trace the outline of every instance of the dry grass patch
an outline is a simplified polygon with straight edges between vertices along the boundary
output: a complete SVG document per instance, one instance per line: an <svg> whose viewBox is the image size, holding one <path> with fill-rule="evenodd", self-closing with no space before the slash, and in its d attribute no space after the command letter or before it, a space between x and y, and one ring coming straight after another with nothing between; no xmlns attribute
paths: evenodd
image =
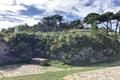
<svg viewBox="0 0 120 80"><path fill-rule="evenodd" d="M64 80L120 80L120 66L118 67L114 67L108 68L97 70L96 70L85 72L72 74L64 77Z"/></svg>
<svg viewBox="0 0 120 80"><path fill-rule="evenodd" d="M9 66L0 67L0 72L3 74L0 74L6 77L10 77L21 76L35 74L43 73L47 72L51 72L64 70L65 69L54 67L44 67L37 65L19 65L21 66L15 65L7 65Z"/></svg>

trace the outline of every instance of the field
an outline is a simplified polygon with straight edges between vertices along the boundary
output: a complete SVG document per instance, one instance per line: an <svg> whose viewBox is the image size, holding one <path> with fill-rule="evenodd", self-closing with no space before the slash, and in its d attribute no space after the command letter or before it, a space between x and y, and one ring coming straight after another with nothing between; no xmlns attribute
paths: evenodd
<svg viewBox="0 0 120 80"><path fill-rule="evenodd" d="M44 73L34 74L24 76L12 77L4 77L0 79L3 80L63 80L63 77L74 73L83 72L94 70L103 69L109 68L112 67L110 68L117 66L119 66L120 64L120 62L118 61L114 61L116 62L108 63L103 63L95 64L87 66L75 66L63 65L62 63L58 62L59 63L53 62L51 64L52 67L62 68L64 70L52 72L50 71Z"/></svg>

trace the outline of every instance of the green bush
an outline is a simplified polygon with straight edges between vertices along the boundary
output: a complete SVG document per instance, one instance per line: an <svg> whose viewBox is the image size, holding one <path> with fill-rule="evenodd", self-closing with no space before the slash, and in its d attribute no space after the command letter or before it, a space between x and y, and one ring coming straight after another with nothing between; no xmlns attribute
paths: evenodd
<svg viewBox="0 0 120 80"><path fill-rule="evenodd" d="M24 61L29 60L33 57L44 57L45 55L44 50L45 52L45 48L46 42L45 44L46 40L41 36L39 36L39 37L34 34L22 33L15 33L11 35L9 39L8 43L10 47L10 54L8 55L15 57L17 57Z"/></svg>
<svg viewBox="0 0 120 80"><path fill-rule="evenodd" d="M94 62L107 61L115 59L115 57L119 55L120 54L116 54L119 53L120 49L119 50L120 45L118 44L120 44L118 40L114 39L111 37L106 36L99 34L92 36L94 35L88 36L82 36L75 34L77 33L72 33L61 35L62 33L60 34L55 34L54 37L52 36L53 39L52 40L50 49L50 53L52 54L51 56L58 60L62 61L68 64L80 64L84 63L82 64L90 63ZM78 58L75 57L77 56ZM83 58L85 59L82 59Z"/></svg>
<svg viewBox="0 0 120 80"><path fill-rule="evenodd" d="M16 57L17 57L24 61L26 60L30 60L33 57L40 57L55 60L61 61L68 64L84 64L88 63L104 61L111 60L118 56L120 51L119 46L120 48L120 44L118 40L111 37L99 34L93 35L92 36L90 32L71 31L70 31L66 31L68 32L60 32L42 33L15 33L10 36L8 41L10 48L10 55Z"/></svg>

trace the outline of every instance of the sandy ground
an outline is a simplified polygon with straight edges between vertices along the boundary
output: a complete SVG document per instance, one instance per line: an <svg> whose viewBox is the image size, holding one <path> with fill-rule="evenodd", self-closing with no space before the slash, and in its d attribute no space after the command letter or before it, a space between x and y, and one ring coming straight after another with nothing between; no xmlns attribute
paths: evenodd
<svg viewBox="0 0 120 80"><path fill-rule="evenodd" d="M7 65L9 66L1 67L0 68L0 78L2 76L6 77L10 77L21 76L35 74L43 73L51 71L60 71L64 69L53 67L44 67L36 65L19 65L21 66L15 65Z"/></svg>
<svg viewBox="0 0 120 80"><path fill-rule="evenodd" d="M77 73L66 76L62 79L67 80L120 80L120 66L118 67L114 67L108 68L97 70L90 71L86 72Z"/></svg>

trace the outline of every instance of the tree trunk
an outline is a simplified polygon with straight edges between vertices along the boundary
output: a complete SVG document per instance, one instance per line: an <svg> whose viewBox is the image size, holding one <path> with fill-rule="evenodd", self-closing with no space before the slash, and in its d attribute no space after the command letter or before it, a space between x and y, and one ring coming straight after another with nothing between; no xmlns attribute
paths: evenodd
<svg viewBox="0 0 120 80"><path fill-rule="evenodd" d="M120 26L119 28L119 35L120 33Z"/></svg>
<svg viewBox="0 0 120 80"><path fill-rule="evenodd" d="M107 28L107 37L109 33L109 28L108 24L109 24L108 21L106 26Z"/></svg>
<svg viewBox="0 0 120 80"><path fill-rule="evenodd" d="M120 35L120 19L118 22L119 32Z"/></svg>
<svg viewBox="0 0 120 80"><path fill-rule="evenodd" d="M119 25L119 21L117 20L116 28L115 31L115 35L117 35L117 30Z"/></svg>
<svg viewBox="0 0 120 80"><path fill-rule="evenodd" d="M110 21L110 27L111 27L111 30L112 30L112 21ZM111 32L112 32L112 31Z"/></svg>

